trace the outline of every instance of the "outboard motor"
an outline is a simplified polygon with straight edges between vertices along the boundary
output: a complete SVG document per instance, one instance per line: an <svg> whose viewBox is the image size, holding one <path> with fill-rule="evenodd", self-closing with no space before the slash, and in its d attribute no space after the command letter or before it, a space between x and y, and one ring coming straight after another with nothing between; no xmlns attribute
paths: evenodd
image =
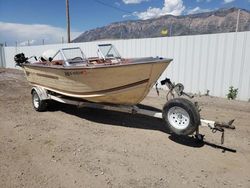
<svg viewBox="0 0 250 188"><path fill-rule="evenodd" d="M16 54L14 57L14 59L16 63L16 65L22 67L24 63L25 63L29 62L27 60L30 58L25 57L24 53L18 53L20 54Z"/></svg>

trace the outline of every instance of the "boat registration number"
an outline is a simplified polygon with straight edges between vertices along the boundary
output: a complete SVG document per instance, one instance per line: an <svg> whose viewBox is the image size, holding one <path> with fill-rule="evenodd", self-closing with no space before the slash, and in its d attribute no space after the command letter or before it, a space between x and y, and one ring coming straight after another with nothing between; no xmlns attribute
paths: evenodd
<svg viewBox="0 0 250 188"><path fill-rule="evenodd" d="M86 70L83 70L79 71L70 71L64 72L65 74L65 76L80 75L86 75L87 73L87 71Z"/></svg>

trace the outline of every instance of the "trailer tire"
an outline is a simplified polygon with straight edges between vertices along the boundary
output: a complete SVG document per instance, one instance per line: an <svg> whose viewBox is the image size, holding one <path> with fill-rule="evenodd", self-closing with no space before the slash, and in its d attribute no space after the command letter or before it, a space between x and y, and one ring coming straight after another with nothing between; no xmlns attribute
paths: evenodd
<svg viewBox="0 0 250 188"><path fill-rule="evenodd" d="M33 90L32 93L32 103L35 110L39 112L45 111L47 108L47 101L45 100L41 100L41 99L38 94L36 90Z"/></svg>
<svg viewBox="0 0 250 188"><path fill-rule="evenodd" d="M166 123L166 125L170 132L177 135L190 135L194 133L197 129L200 124L200 115L197 108L196 107L192 102L184 98L175 98L170 100L164 105L162 114L164 119Z"/></svg>

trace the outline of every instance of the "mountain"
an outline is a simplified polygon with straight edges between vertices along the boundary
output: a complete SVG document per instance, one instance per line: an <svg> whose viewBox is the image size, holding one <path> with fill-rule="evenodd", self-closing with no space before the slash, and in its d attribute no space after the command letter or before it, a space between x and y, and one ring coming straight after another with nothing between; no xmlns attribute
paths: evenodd
<svg viewBox="0 0 250 188"><path fill-rule="evenodd" d="M232 8L228 9L220 9L215 11L196 14L177 16L168 15L153 19L118 22L102 27L90 30L83 33L72 41L75 42L82 42L98 40L111 39L122 39L141 38L158 37L162 36L161 31L168 29L168 35L174 36L187 35L208 34L215 33L230 32L234 32L236 28L237 17L238 13L238 8ZM247 10L241 9L240 14L238 31L250 31L250 12Z"/></svg>

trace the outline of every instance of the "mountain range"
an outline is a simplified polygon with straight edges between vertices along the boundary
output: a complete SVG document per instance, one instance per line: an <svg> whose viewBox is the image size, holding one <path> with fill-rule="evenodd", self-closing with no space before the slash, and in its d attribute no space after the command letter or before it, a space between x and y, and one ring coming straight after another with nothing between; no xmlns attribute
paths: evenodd
<svg viewBox="0 0 250 188"><path fill-rule="evenodd" d="M112 23L106 26L86 31L72 41L73 42L83 42L99 40L114 39L146 38L166 36L194 35L201 34L221 33L228 32L234 32L236 29L238 13L239 8L231 8L227 9L219 9L214 11L195 14L178 16L166 15L158 18L145 20L138 20L118 22ZM250 31L250 11L242 9L240 11L239 18L238 31Z"/></svg>

